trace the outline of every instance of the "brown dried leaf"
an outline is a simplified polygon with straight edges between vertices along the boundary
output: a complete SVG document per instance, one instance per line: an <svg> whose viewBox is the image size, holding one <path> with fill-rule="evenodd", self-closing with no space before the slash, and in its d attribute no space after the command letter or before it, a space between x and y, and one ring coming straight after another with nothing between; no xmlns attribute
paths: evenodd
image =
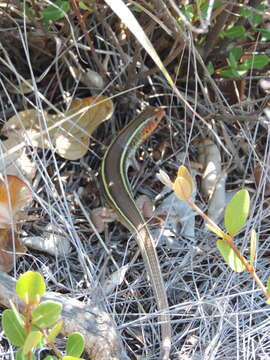
<svg viewBox="0 0 270 360"><path fill-rule="evenodd" d="M16 222L16 218L19 214L32 200L32 194L30 190L26 184L21 180L15 176L9 175L7 177L7 183L0 181L0 229L7 229L11 227L11 224Z"/></svg>
<svg viewBox="0 0 270 360"><path fill-rule="evenodd" d="M19 142L23 142L27 145L44 148L50 148L51 141L50 143L46 129L54 124L53 119L44 111L42 114L39 110L31 109L29 110L21 111L9 119L3 127L1 133L9 138L10 137L16 137ZM58 129L51 129L50 132L50 136L51 138Z"/></svg>
<svg viewBox="0 0 270 360"><path fill-rule="evenodd" d="M73 100L68 111L65 115L65 118L71 118L62 124L60 130L55 134L54 141L56 152L62 157L69 160L76 160L82 157L87 152L90 141L89 137L102 122L110 118L113 112L113 104L111 100L105 96L100 96L98 97L95 96L86 98ZM55 122L64 119L57 115L53 117Z"/></svg>
<svg viewBox="0 0 270 360"><path fill-rule="evenodd" d="M11 271L14 265L14 257L13 253L14 251L22 253L26 251L26 248L21 243L19 239L17 234L16 234L10 229L0 229L0 271L7 272Z"/></svg>

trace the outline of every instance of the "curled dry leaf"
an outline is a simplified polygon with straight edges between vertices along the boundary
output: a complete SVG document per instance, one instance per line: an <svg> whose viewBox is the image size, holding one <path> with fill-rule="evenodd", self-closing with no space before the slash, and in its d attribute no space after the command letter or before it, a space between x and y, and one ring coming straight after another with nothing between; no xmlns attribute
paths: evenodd
<svg viewBox="0 0 270 360"><path fill-rule="evenodd" d="M114 210L104 207L98 207L100 208L93 209L91 213L91 219L98 233L99 233L103 232L105 228L105 224L108 223L112 222L116 220L117 220L117 216Z"/></svg>
<svg viewBox="0 0 270 360"><path fill-rule="evenodd" d="M30 145L34 147L49 148L53 149L62 157L68 160L76 160L82 157L88 150L90 141L89 137L102 122L110 118L113 112L113 104L111 100L104 96L99 96L73 100L67 113L63 115L53 115L51 116L44 111L41 112L33 109L19 112L8 120L2 130L2 134L9 138L11 142L21 143L26 145Z"/></svg>
<svg viewBox="0 0 270 360"><path fill-rule="evenodd" d="M70 242L67 236L61 235L59 233L59 229L55 226L49 223L44 229L44 234L41 236L37 236L27 237L23 239L24 245L33 249L47 253L53 256L59 257L64 257L68 256L71 250Z"/></svg>
<svg viewBox="0 0 270 360"><path fill-rule="evenodd" d="M36 163L29 158L26 153L26 149L25 148L17 150L18 151L13 152L13 150L20 140L17 139L17 136L13 135L8 138L8 139L4 141L0 141L0 154L4 154L7 156L0 156L1 160L0 161L0 173L10 175L16 176L19 178L26 179L30 182L32 181L35 175L36 171Z"/></svg>
<svg viewBox="0 0 270 360"><path fill-rule="evenodd" d="M199 160L203 166L204 170L201 187L203 193L206 197L210 197L213 193L215 188L218 176L220 176L221 172L221 158L219 150L215 144L211 140L206 138L201 138L199 144L198 143Z"/></svg>
<svg viewBox="0 0 270 360"><path fill-rule="evenodd" d="M260 165L259 164L255 167L254 172L254 177L257 188L262 189L264 189L263 194L266 198L267 197L270 195L270 168L268 167L265 169Z"/></svg>
<svg viewBox="0 0 270 360"><path fill-rule="evenodd" d="M1 133L9 138L13 138L16 137L17 141L20 142L25 143L25 145L30 145L34 147L50 148L51 142L48 136L48 132L46 129L54 124L52 119L45 111L41 113L40 111L33 109L21 111L9 119L4 125L2 129ZM57 129L54 129L49 132L51 138L53 136Z"/></svg>
<svg viewBox="0 0 270 360"><path fill-rule="evenodd" d="M116 287L120 285L124 280L125 275L128 269L128 265L124 265L126 266L123 266L116 271L110 275L110 277L105 280L104 284L102 284L102 288L105 295L109 295L112 294Z"/></svg>
<svg viewBox="0 0 270 360"><path fill-rule="evenodd" d="M153 217L154 213L154 208L153 204L151 200L148 196L144 195L140 195L136 200L136 204L138 208L141 212L144 218L149 218Z"/></svg>
<svg viewBox="0 0 270 360"><path fill-rule="evenodd" d="M100 124L110 118L113 113L113 104L111 100L105 96L94 96L81 99L74 99L71 103L69 109L64 116L54 115L53 118L54 123L61 122L64 118L69 119L62 123L58 130L54 135L53 141L55 146L56 152L62 157L68 160L77 160L85 155L89 147L90 141L89 137Z"/></svg>
<svg viewBox="0 0 270 360"><path fill-rule="evenodd" d="M83 84L91 88L102 89L104 86L104 82L101 76L96 72L90 69L88 69L80 80Z"/></svg>
<svg viewBox="0 0 270 360"><path fill-rule="evenodd" d="M160 182L161 182L170 189L173 190L173 184L171 180L170 179L170 178L166 172L162 170L159 170L159 171L156 175Z"/></svg>
<svg viewBox="0 0 270 360"><path fill-rule="evenodd" d="M8 272L11 271L14 265L14 251L17 253L23 253L27 250L24 246L20 241L18 235L15 233L10 229L0 229L0 271L4 272Z"/></svg>
<svg viewBox="0 0 270 360"><path fill-rule="evenodd" d="M181 200L186 201L191 195L193 191L193 182L191 174L188 171L185 166L179 166L177 177L173 185L173 189L177 197Z"/></svg>
<svg viewBox="0 0 270 360"><path fill-rule="evenodd" d="M226 197L225 186L227 177L227 173L224 171L222 171L216 182L214 191L209 201L207 214L213 221L217 223L221 220L222 216L226 203Z"/></svg>
<svg viewBox="0 0 270 360"><path fill-rule="evenodd" d="M14 260L14 252L25 252L25 247L21 243L17 235L12 228L12 224L15 224L24 208L32 201L32 195L30 190L23 181L15 176L7 176L7 183L1 182L0 185L0 253L0 270L8 272L12 269Z"/></svg>
<svg viewBox="0 0 270 360"><path fill-rule="evenodd" d="M16 223L21 211L32 201L32 194L30 190L26 184L21 180L15 176L7 175L7 183L0 181L0 228L5 229L10 228L12 224Z"/></svg>

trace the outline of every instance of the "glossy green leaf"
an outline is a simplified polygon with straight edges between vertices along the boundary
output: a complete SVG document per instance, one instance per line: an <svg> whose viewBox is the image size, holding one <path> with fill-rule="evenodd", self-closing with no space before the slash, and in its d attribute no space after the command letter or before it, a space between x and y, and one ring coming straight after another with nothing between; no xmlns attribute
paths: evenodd
<svg viewBox="0 0 270 360"><path fill-rule="evenodd" d="M232 39L240 38L244 36L246 32L246 30L244 26L238 25L236 26L234 26L227 30L222 32L222 36L225 37Z"/></svg>
<svg viewBox="0 0 270 360"><path fill-rule="evenodd" d="M16 287L16 292L19 298L25 302L27 303L31 303L32 304L37 302L41 296L45 293L46 289L45 283L43 278L41 274L38 272L28 271L20 276L17 282Z"/></svg>
<svg viewBox="0 0 270 360"><path fill-rule="evenodd" d="M48 342L53 342L54 340L60 332L62 327L63 323L62 321L58 321L50 331L48 334L47 338Z"/></svg>
<svg viewBox="0 0 270 360"><path fill-rule="evenodd" d="M84 339L84 338L81 334L76 332L76 333L71 334L68 338L66 348L66 354L69 356L80 357L83 352L85 344Z"/></svg>
<svg viewBox="0 0 270 360"><path fill-rule="evenodd" d="M252 57L245 60L244 64L250 68L248 69L261 69L270 63L270 59L267 55L263 55L257 54Z"/></svg>
<svg viewBox="0 0 270 360"><path fill-rule="evenodd" d="M245 270L245 266L243 265L241 261L235 253L224 240L217 240L216 244L224 260L231 269L236 272L242 272Z"/></svg>
<svg viewBox="0 0 270 360"><path fill-rule="evenodd" d="M61 313L62 309L62 305L59 303L55 301L48 301L50 300L40 303L31 313L32 319L32 323L37 326L41 328L46 328L54 324L54 323L58 318Z"/></svg>
<svg viewBox="0 0 270 360"><path fill-rule="evenodd" d="M260 41L261 40L263 42L269 41L270 39L270 30L262 28L257 29L261 35Z"/></svg>
<svg viewBox="0 0 270 360"><path fill-rule="evenodd" d="M27 354L28 353L40 342L43 335L42 334L40 331L30 331L30 332L27 336L27 337L23 346L23 354Z"/></svg>
<svg viewBox="0 0 270 360"><path fill-rule="evenodd" d="M51 5L50 5L47 7L42 11L42 16L44 20L49 21L56 21L62 18L66 12L68 12L70 8L69 3L70 2L66 1L59 0L55 2L55 5L57 6Z"/></svg>
<svg viewBox="0 0 270 360"><path fill-rule="evenodd" d="M240 46L236 46L232 48L229 54L231 56L234 58L236 62L238 62L243 54L243 48Z"/></svg>
<svg viewBox="0 0 270 360"><path fill-rule="evenodd" d="M23 353L23 348L20 348L16 353L16 360L29 360L29 356L24 354ZM35 360L36 358L36 357L33 353L31 356L31 360Z"/></svg>
<svg viewBox="0 0 270 360"><path fill-rule="evenodd" d="M24 343L27 336L26 330L22 326L20 321L18 321L17 317L14 312L13 310L8 309L3 311L2 318L2 327L6 336L11 344L17 346L23 346Z"/></svg>
<svg viewBox="0 0 270 360"><path fill-rule="evenodd" d="M224 220L225 226L228 233L233 236L239 232L242 227L246 222L248 216L250 203L250 199L248 191L246 189L242 189L235 194L226 207L225 211Z"/></svg>

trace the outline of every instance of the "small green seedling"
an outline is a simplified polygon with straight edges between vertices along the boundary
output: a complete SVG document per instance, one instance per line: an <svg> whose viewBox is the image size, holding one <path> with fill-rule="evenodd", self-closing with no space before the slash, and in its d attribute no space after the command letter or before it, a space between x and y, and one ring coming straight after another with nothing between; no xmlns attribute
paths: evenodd
<svg viewBox="0 0 270 360"><path fill-rule="evenodd" d="M62 306L59 302L49 300L41 302L40 299L44 294L46 290L45 282L41 274L37 272L29 271L19 277L16 286L16 294L25 304L23 314L19 313L14 304L11 304L12 308L4 311L2 315L2 328L6 336L11 344L20 347L16 353L16 360L35 360L35 349L41 348L45 345L49 346L56 356L49 355L43 360L54 360L58 359L65 360L79 360L84 348L84 337L79 333L74 333L69 336L67 340L66 351L64 356L56 347L54 341L60 332L63 324L60 318Z"/></svg>
<svg viewBox="0 0 270 360"><path fill-rule="evenodd" d="M250 251L249 262L237 247L235 243L234 238L246 223L248 217L250 204L250 199L248 191L245 189L238 191L229 202L225 210L224 221L226 232L219 228L219 226L213 221L190 199L193 189L192 177L188 171L183 165L178 169L178 173L175 182L171 182L167 174L162 171L157 177L167 186L171 188L179 199L186 202L190 206L205 220L209 229L219 237L216 243L218 249L226 264L235 272L239 272L247 271L257 284L267 299L267 303L270 304L270 276L268 279L266 287L263 284L256 273L254 266L254 262L256 254L257 239L257 235L254 229L251 230L250 242Z"/></svg>

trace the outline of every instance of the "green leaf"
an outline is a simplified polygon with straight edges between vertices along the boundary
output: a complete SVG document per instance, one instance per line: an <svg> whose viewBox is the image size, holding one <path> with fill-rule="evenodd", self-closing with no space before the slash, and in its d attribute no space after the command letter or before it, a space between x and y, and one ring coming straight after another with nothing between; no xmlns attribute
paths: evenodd
<svg viewBox="0 0 270 360"><path fill-rule="evenodd" d="M84 360L82 359L77 357L71 356L65 356L61 359L64 360Z"/></svg>
<svg viewBox="0 0 270 360"><path fill-rule="evenodd" d="M256 69L260 69L267 65L270 61L270 59L267 55L263 55L257 54L252 57L245 60L244 62L249 68L249 69L253 68Z"/></svg>
<svg viewBox="0 0 270 360"><path fill-rule="evenodd" d="M245 8L241 8L240 11L240 15L241 15L245 18L249 18L252 14L253 13L249 10Z"/></svg>
<svg viewBox="0 0 270 360"><path fill-rule="evenodd" d="M24 354L23 353L23 348L20 348L16 353L16 360L29 360L29 356ZM31 355L31 360L35 360L36 358L34 354Z"/></svg>
<svg viewBox="0 0 270 360"><path fill-rule="evenodd" d="M27 336L27 337L23 346L23 354L28 354L30 350L32 350L41 340L43 335L42 334L40 331L30 331L30 332Z"/></svg>
<svg viewBox="0 0 270 360"><path fill-rule="evenodd" d="M141 8L137 6L132 6L132 10L135 12L140 13L142 12Z"/></svg>
<svg viewBox="0 0 270 360"><path fill-rule="evenodd" d="M229 58L227 60L230 67L234 69L234 67L235 69L237 65L237 61L234 56L232 52L229 53Z"/></svg>
<svg viewBox="0 0 270 360"><path fill-rule="evenodd" d="M43 278L41 274L37 272L29 271L20 276L17 282L16 287L16 292L19 298L28 304L30 304L28 303L34 304L38 302L40 297L45 293L46 289L45 283Z"/></svg>
<svg viewBox="0 0 270 360"><path fill-rule="evenodd" d="M54 340L60 332L62 327L63 323L62 321L58 321L55 325L50 331L47 337L48 342L53 342Z"/></svg>
<svg viewBox="0 0 270 360"><path fill-rule="evenodd" d="M224 260L231 269L236 272L242 272L245 270L245 266L243 265L241 261L235 253L224 240L218 239L220 240L217 240L216 244Z"/></svg>
<svg viewBox="0 0 270 360"><path fill-rule="evenodd" d="M45 21L56 21L64 17L65 13L69 11L70 8L69 3L70 2L66 1L59 0L55 2L55 5L57 6L51 5L45 8L42 12L42 16Z"/></svg>
<svg viewBox="0 0 270 360"><path fill-rule="evenodd" d="M72 333L68 338L66 348L66 353L68 356L79 357L80 357L84 349L85 344L84 339L84 337L79 333Z"/></svg>
<svg viewBox="0 0 270 360"><path fill-rule="evenodd" d="M226 207L225 211L224 220L225 226L228 233L233 236L239 232L239 231L245 223L249 212L250 200L249 194L246 189L242 189L235 194Z"/></svg>
<svg viewBox="0 0 270 360"><path fill-rule="evenodd" d="M236 62L238 62L240 59L243 53L243 48L240 46L236 46L232 48L229 54L229 55L233 56Z"/></svg>
<svg viewBox="0 0 270 360"><path fill-rule="evenodd" d="M27 336L26 330L22 327L20 322L18 320L13 310L8 309L3 311L2 318L2 327L6 336L11 344L17 346L23 346L24 343Z"/></svg>
<svg viewBox="0 0 270 360"><path fill-rule="evenodd" d="M234 79L235 78L239 78L240 76L238 72L234 69L225 69L227 70L220 71L218 74L223 77L226 78Z"/></svg>
<svg viewBox="0 0 270 360"><path fill-rule="evenodd" d="M181 9L182 13L183 13L189 22L192 22L192 20L194 16L194 9L193 4L189 4L187 5L183 8ZM179 17L178 22L182 24L183 22L181 18L180 19Z"/></svg>
<svg viewBox="0 0 270 360"><path fill-rule="evenodd" d="M61 313L62 309L62 305L59 303L55 301L48 301L50 300L40 303L31 313L32 319L32 323L37 326L41 328L46 328L54 324L54 323L57 319Z"/></svg>
<svg viewBox="0 0 270 360"><path fill-rule="evenodd" d="M46 360L58 360L58 358L56 356L48 355L43 359Z"/></svg>
<svg viewBox="0 0 270 360"><path fill-rule="evenodd" d="M261 28L256 29L258 30L261 35L261 39L259 39L263 42L268 41L270 40L270 30Z"/></svg>
<svg viewBox="0 0 270 360"><path fill-rule="evenodd" d="M83 1L79 1L79 8L86 11L93 11L93 8L88 7Z"/></svg>
<svg viewBox="0 0 270 360"><path fill-rule="evenodd" d="M210 61L207 66L208 71L211 76L214 72L214 67L212 62Z"/></svg>
<svg viewBox="0 0 270 360"><path fill-rule="evenodd" d="M225 37L232 39L240 38L244 36L246 32L246 30L244 26L238 25L239 26L234 26L227 30L222 32L222 36Z"/></svg>
<svg viewBox="0 0 270 360"><path fill-rule="evenodd" d="M260 14L253 12L251 14L250 20L252 25L255 27L263 22L263 16ZM266 9L266 6L263 4L262 4L256 8L258 9L256 10L263 11Z"/></svg>

